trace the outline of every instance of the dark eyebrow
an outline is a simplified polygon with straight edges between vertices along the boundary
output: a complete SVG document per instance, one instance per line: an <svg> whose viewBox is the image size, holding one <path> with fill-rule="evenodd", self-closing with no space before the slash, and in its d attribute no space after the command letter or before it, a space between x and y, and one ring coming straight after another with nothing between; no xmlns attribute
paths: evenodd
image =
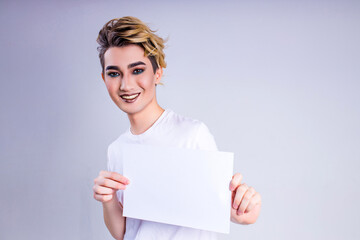
<svg viewBox="0 0 360 240"><path fill-rule="evenodd" d="M120 69L116 66L109 65L111 66L107 66L106 69L107 70L115 70L120 71Z"/></svg>
<svg viewBox="0 0 360 240"><path fill-rule="evenodd" d="M128 65L128 69L132 68L139 65L147 65L143 62L141 61L137 61L139 62L132 63Z"/></svg>
<svg viewBox="0 0 360 240"><path fill-rule="evenodd" d="M143 62L141 61L137 61L139 62L132 63L128 65L128 69L132 68L139 65L147 65ZM120 72L120 70L117 66L111 65L109 66L108 67L107 65L106 70L116 70Z"/></svg>

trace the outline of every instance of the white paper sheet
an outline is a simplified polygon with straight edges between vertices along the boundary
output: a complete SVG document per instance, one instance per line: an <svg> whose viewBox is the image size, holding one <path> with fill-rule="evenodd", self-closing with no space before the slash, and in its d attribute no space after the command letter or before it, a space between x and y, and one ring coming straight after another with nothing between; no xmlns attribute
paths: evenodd
<svg viewBox="0 0 360 240"><path fill-rule="evenodd" d="M194 228L223 233L229 233L230 225L231 195L229 188L229 184L231 180L233 171L233 153L227 152L194 150L135 144L128 144L123 149L123 175L129 179L130 183L124 191L124 204L123 215L128 217Z"/></svg>

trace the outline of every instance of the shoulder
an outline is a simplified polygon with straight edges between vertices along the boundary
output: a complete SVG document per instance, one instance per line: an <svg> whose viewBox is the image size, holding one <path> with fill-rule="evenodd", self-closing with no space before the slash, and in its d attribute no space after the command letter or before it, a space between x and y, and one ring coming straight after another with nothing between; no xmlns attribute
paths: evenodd
<svg viewBox="0 0 360 240"><path fill-rule="evenodd" d="M203 128L205 124L200 121L200 120L181 115L171 110L170 109L165 123L168 129L179 133L193 136L193 137L198 134L199 129Z"/></svg>
<svg viewBox="0 0 360 240"><path fill-rule="evenodd" d="M218 149L216 144L215 139L213 135L210 131L208 127L202 122L200 122L198 127L197 130L197 135L196 139L197 139L198 148L204 150L217 151Z"/></svg>
<svg viewBox="0 0 360 240"><path fill-rule="evenodd" d="M124 133L122 134L108 145L107 150L108 167L112 168L111 166L116 163L121 156L122 146L123 148L124 142L125 144L127 140L126 135L126 133Z"/></svg>
<svg viewBox="0 0 360 240"><path fill-rule="evenodd" d="M191 139L192 144L194 148L198 149L209 150L217 150L217 147L214 138L206 124L200 120L184 116L183 116L172 111L169 114L169 118L173 123L173 127L174 131L178 132L178 135L186 136L187 139Z"/></svg>
<svg viewBox="0 0 360 240"><path fill-rule="evenodd" d="M171 110L169 110L168 118L172 123L173 124L177 125L177 127L185 129L190 129L197 128L202 122L196 119L191 118L186 116L181 115Z"/></svg>
<svg viewBox="0 0 360 240"><path fill-rule="evenodd" d="M110 155L117 154L117 153L121 148L121 147L125 142L126 144L126 133L124 133L122 134L108 145L108 150L107 148L108 155Z"/></svg>

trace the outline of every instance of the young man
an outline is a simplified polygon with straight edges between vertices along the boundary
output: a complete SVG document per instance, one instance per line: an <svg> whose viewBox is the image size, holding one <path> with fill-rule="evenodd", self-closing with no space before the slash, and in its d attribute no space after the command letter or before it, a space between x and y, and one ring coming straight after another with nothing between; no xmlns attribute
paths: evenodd
<svg viewBox="0 0 360 240"><path fill-rule="evenodd" d="M218 150L215 141L205 124L197 120L181 116L169 109L164 110L158 103L156 97L156 86L161 83L161 78L166 65L163 52L164 40L153 33L142 21L133 17L125 17L111 20L101 29L97 40L100 60L102 67L101 74L110 96L114 102L122 111L126 113L130 122L130 126L128 130L117 138L108 148L108 171L101 171L94 181L94 198L103 204L104 221L112 236L116 239L216 239L216 233L184 227L142 220L123 217L123 194L129 181L122 173L122 164L118 157L124 143L136 143L206 150ZM250 224L255 222L258 218L261 206L261 196L252 187L248 187L245 183L241 184L242 175L237 172L229 182L229 188L232 194L231 222L242 224Z"/></svg>

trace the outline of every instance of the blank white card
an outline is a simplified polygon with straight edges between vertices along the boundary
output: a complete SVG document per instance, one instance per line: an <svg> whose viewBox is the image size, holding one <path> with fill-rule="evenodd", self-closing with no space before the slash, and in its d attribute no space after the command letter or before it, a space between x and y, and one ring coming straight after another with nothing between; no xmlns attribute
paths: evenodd
<svg viewBox="0 0 360 240"><path fill-rule="evenodd" d="M127 144L123 149L123 175L129 179L130 183L124 191L123 215L127 217L176 225L223 233L229 233L230 226L231 194L229 187L233 171L233 162L234 154L229 152L207 151L134 144Z"/></svg>

